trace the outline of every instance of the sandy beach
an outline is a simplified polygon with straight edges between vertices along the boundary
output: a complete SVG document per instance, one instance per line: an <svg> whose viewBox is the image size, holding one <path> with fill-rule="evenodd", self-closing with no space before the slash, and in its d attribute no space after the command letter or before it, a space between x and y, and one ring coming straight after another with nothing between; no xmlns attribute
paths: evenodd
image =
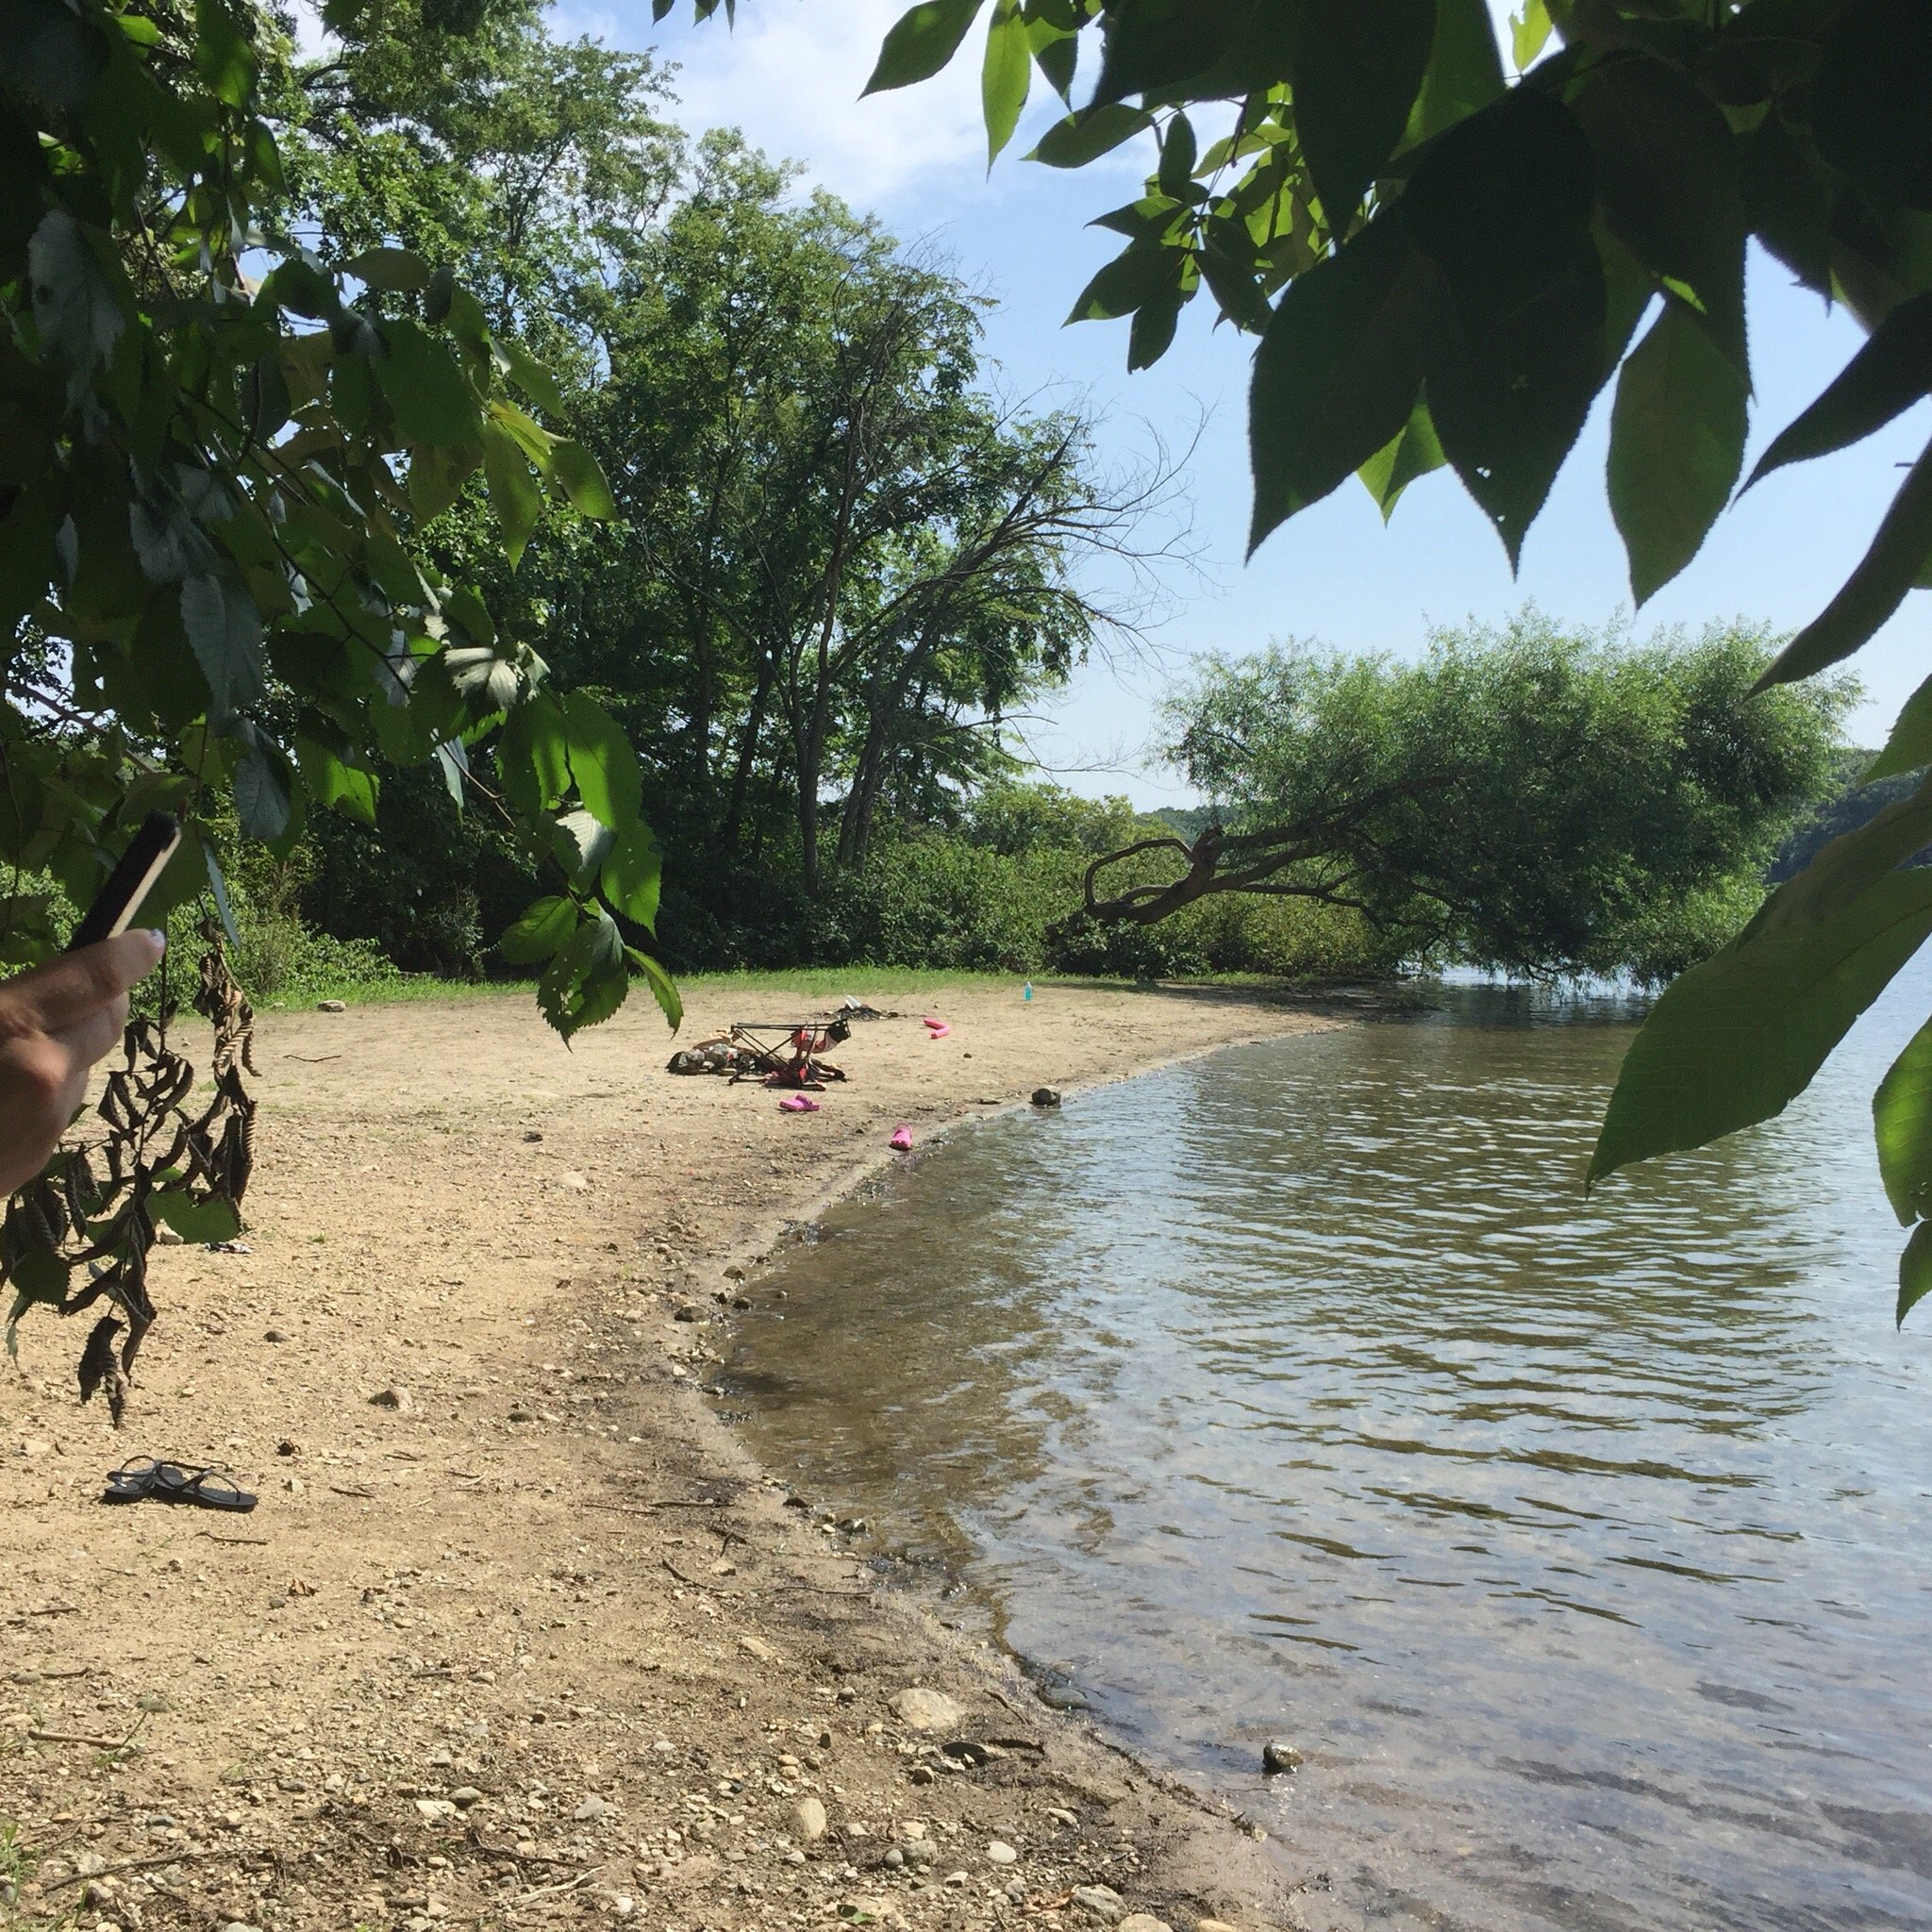
<svg viewBox="0 0 1932 1932"><path fill-rule="evenodd" d="M5 1379L0 1526L7 1654L0 1667L0 1918L91 1929L406 1926L623 1921L669 1931L857 1923L924 1927L1292 1925L1292 1883L1250 1827L1040 1704L1010 1658L944 1628L917 1596L882 1591L821 1498L795 1498L754 1465L699 1393L734 1301L756 1301L773 1244L881 1162L902 1120L924 1150L949 1122L1238 1040L1328 1024L1308 1009L1220 990L958 989L912 1005L855 976L850 991L903 1017L861 1023L837 1057L853 1076L812 1115L787 1116L763 1088L665 1072L674 1043L646 998L565 1051L524 995L265 1018L257 1034L262 1107L245 1252L159 1251L152 1287L159 1310L124 1430L74 1400L79 1327L30 1317ZM97 1501L106 1471L141 1454L226 1468L261 1500L246 1516ZM824 1003L699 990L680 1040L697 1040L751 1006L808 1010ZM936 1041L917 1021L930 1010L953 1028Z"/></svg>

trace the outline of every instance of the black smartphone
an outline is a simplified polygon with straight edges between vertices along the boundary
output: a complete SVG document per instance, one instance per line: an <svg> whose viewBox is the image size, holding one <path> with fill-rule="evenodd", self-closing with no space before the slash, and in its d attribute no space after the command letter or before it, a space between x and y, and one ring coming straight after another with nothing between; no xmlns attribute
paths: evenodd
<svg viewBox="0 0 1932 1932"><path fill-rule="evenodd" d="M154 811L147 816L84 915L75 926L66 950L72 951L121 934L132 924L145 899L181 841L181 826L168 811Z"/></svg>

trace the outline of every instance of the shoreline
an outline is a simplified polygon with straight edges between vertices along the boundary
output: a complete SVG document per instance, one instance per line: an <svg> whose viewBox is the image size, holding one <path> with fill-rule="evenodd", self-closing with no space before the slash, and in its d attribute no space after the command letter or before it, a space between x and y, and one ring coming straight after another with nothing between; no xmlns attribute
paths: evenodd
<svg viewBox="0 0 1932 1932"><path fill-rule="evenodd" d="M1272 1856L1227 1809L1041 1702L1012 1655L940 1626L923 1591L894 1588L791 1499L700 1395L722 1303L757 1294L762 1259L898 1159L883 1146L893 1120L912 1122L922 1148L1048 1083L1069 1093L1234 1043L1336 1024L1337 1003L1046 985L1030 1008L980 986L920 997L955 1023L942 1045L907 1019L861 1023L839 1056L854 1077L815 1116L782 1117L765 1089L664 1074L671 1038L635 1009L562 1052L531 1010L485 1002L269 1017L258 1034L263 1109L247 1255L160 1250L154 1286L159 1313L126 1429L73 1404L71 1331L29 1316L0 1474L0 1541L15 1574L10 1682L0 1684L0 1821L17 1819L27 1867L14 1916L119 1928L497 1925L581 1917L691 1932L769 1924L1083 1925L1138 1912L1190 1932L1206 1917L1251 1929L1282 1923L1289 1890ZM263 1501L247 1518L96 1504L100 1472L142 1453L227 1465ZM720 1021L698 1001L688 1038Z"/></svg>

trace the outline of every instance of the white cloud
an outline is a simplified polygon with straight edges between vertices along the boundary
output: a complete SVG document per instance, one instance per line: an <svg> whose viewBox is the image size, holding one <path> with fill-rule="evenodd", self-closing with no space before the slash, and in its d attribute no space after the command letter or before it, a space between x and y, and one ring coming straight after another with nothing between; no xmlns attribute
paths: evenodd
<svg viewBox="0 0 1932 1932"><path fill-rule="evenodd" d="M589 33L609 44L651 44L677 65L678 119L691 130L734 125L770 156L804 162L808 177L860 206L877 207L906 198L938 173L956 176L985 158L973 41L940 76L919 87L859 98L885 34L903 8L904 0L767 0L739 8L735 28L720 16L695 26L683 8L654 30L641 0L619 9L564 5L554 9L553 25L560 34Z"/></svg>

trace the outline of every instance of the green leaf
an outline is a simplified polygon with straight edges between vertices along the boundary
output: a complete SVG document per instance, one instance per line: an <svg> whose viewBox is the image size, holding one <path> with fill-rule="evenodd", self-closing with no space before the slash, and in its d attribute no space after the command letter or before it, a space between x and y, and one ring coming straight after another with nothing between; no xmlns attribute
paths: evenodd
<svg viewBox="0 0 1932 1932"><path fill-rule="evenodd" d="M389 354L375 365L402 441L412 447L425 445L481 456L482 427L478 401L453 355L414 322L405 319L386 322L381 330Z"/></svg>
<svg viewBox="0 0 1932 1932"><path fill-rule="evenodd" d="M558 441L552 451L550 478L553 491L559 490L581 516L595 520L608 519L616 515L616 504L600 465L591 452L576 441Z"/></svg>
<svg viewBox="0 0 1932 1932"><path fill-rule="evenodd" d="M1250 402L1250 437L1255 495L1249 553L1281 522L1327 494L1393 440L1409 421L1421 387L1429 339L1440 325L1445 297L1441 277L1409 244L1400 225L1385 215L1372 222L1339 251L1296 277L1284 292L1255 358Z"/></svg>
<svg viewBox="0 0 1932 1932"><path fill-rule="evenodd" d="M1405 134L1405 144L1413 146L1428 140L1500 97L1506 87L1495 25L1486 0L1437 0L1435 31L1426 71Z"/></svg>
<svg viewBox="0 0 1932 1932"><path fill-rule="evenodd" d="M639 824L619 838L605 859L600 872L600 889L613 908L646 930L654 930L658 908L661 878L661 854L649 830Z"/></svg>
<svg viewBox="0 0 1932 1932"><path fill-rule="evenodd" d="M297 738L297 755L305 785L312 801L371 827L376 824L377 782L374 773L350 764L333 751L307 737Z"/></svg>
<svg viewBox="0 0 1932 1932"><path fill-rule="evenodd" d="M513 341L497 338L496 344L509 376L531 401L559 420L568 414L564 399L554 376L526 348Z"/></svg>
<svg viewBox="0 0 1932 1932"><path fill-rule="evenodd" d="M1430 334L1425 374L1430 412L1441 445L1469 491L1491 517L1515 566L1525 536L1611 367L1606 331L1607 294L1604 267L1592 237L1593 175L1590 147L1565 108L1539 91L1518 86L1493 105L1450 129L1426 150L1395 208L1417 250L1435 262L1451 292L1453 310Z"/></svg>
<svg viewBox="0 0 1932 1932"><path fill-rule="evenodd" d="M254 87L255 58L243 15L222 0L196 0L193 54L196 70L217 98L232 107L246 106Z"/></svg>
<svg viewBox="0 0 1932 1932"><path fill-rule="evenodd" d="M1442 466L1446 461L1425 405L1418 402L1407 424L1395 438L1358 470L1358 476L1375 499L1387 524L1403 491L1412 481Z"/></svg>
<svg viewBox="0 0 1932 1932"><path fill-rule="evenodd" d="M1153 114L1114 102L1070 114L1048 130L1028 158L1057 168L1079 168L1155 125Z"/></svg>
<svg viewBox="0 0 1932 1932"><path fill-rule="evenodd" d="M1748 378L1743 285L1746 225L1738 144L1721 111L1689 78L1659 61L1633 54L1596 65L1569 104L1594 158L1597 199L1609 226L1652 273L1679 286L1692 298L1714 340Z"/></svg>
<svg viewBox="0 0 1932 1932"><path fill-rule="evenodd" d="M1896 1321L1900 1327L1909 1311L1932 1290L1932 1222L1923 1222L1915 1228L1899 1260L1899 1293L1896 1307Z"/></svg>
<svg viewBox="0 0 1932 1932"><path fill-rule="evenodd" d="M1860 787L1886 777L1920 771L1932 764L1932 678L1926 679L1905 703L1879 757L1858 779Z"/></svg>
<svg viewBox="0 0 1932 1932"><path fill-rule="evenodd" d="M1668 298L1655 325L1624 366L1613 408L1607 472L1610 505L1629 558L1633 595L1639 607L1689 563L1726 504L1740 471L1747 426L1748 389L1735 364L1723 355L1694 314L1674 298Z"/></svg>
<svg viewBox="0 0 1932 1932"><path fill-rule="evenodd" d="M1738 939L1674 981L1657 1001L1626 1055L1586 1179L1587 1185L1626 1164L1696 1145L1775 1115L1806 1086L1837 1042L1932 931L1932 869L1896 871L1932 838L1932 793L1924 788L1824 848L1805 870L1771 896Z"/></svg>
<svg viewBox="0 0 1932 1932"><path fill-rule="evenodd" d="M1921 1027L1890 1067L1874 1094L1873 1104L1874 1129L1882 1179L1891 1207L1903 1225L1932 1216L1932 1022Z"/></svg>
<svg viewBox="0 0 1932 1932"><path fill-rule="evenodd" d="M427 289L431 279L431 270L413 251L396 247L379 246L365 251L342 264L341 272L359 280L372 289L388 291L414 291Z"/></svg>
<svg viewBox="0 0 1932 1932"><path fill-rule="evenodd" d="M1859 0L1834 8L1810 89L1810 121L1824 157L1863 189L1874 206L1926 208L1932 175L1932 98L1925 82L1932 70L1932 12L1919 0Z"/></svg>
<svg viewBox="0 0 1932 1932"><path fill-rule="evenodd" d="M42 342L82 372L110 360L126 320L118 291L79 224L62 208L48 213L34 230L28 245L28 270L35 325Z"/></svg>
<svg viewBox="0 0 1932 1932"><path fill-rule="evenodd" d="M1069 322L1114 319L1132 312L1174 287L1186 258L1183 253L1158 242L1137 242L1100 270L1086 286L1068 318Z"/></svg>
<svg viewBox="0 0 1932 1932"><path fill-rule="evenodd" d="M535 821L557 807L570 787L569 747L563 713L553 698L537 691L511 708L495 749L500 783L510 802L526 820Z"/></svg>
<svg viewBox="0 0 1932 1932"><path fill-rule="evenodd" d="M1781 466L1831 454L1869 436L1932 391L1932 292L1904 302L1885 317L1845 367L1822 394L1773 441L1753 471L1747 489Z"/></svg>
<svg viewBox="0 0 1932 1932"><path fill-rule="evenodd" d="M505 554L512 569L517 566L541 513L541 488L517 441L495 420L484 422L484 471L491 504L502 529Z"/></svg>
<svg viewBox="0 0 1932 1932"><path fill-rule="evenodd" d="M541 898L528 907L499 939L496 951L511 964L528 964L552 958L575 929L577 919L576 904L567 896L552 895Z"/></svg>
<svg viewBox="0 0 1932 1932"><path fill-rule="evenodd" d="M55 0L12 0L0 13L0 44L5 44L7 75L16 86L70 113L81 108L108 61L108 48L92 25Z"/></svg>
<svg viewBox="0 0 1932 1932"><path fill-rule="evenodd" d="M540 978L537 998L547 1020L567 1040L582 1028L601 1023L620 1008L628 992L628 966L621 935L609 914L599 908L567 940Z"/></svg>
<svg viewBox="0 0 1932 1932"><path fill-rule="evenodd" d="M1857 651L1896 610L1921 576L1932 553L1932 445L1928 445L1912 468L1890 505L1869 550L1824 612L1791 641L1760 681L1760 688L1807 677Z"/></svg>
<svg viewBox="0 0 1932 1932"><path fill-rule="evenodd" d="M1519 71L1526 69L1534 62L1553 33L1553 24L1545 0L1526 0L1521 12L1510 17L1512 59Z"/></svg>
<svg viewBox="0 0 1932 1932"><path fill-rule="evenodd" d="M1330 231L1339 234L1402 139L1429 62L1436 28L1436 0L1382 0L1371 7L1358 0L1302 0L1291 68L1295 129Z"/></svg>
<svg viewBox="0 0 1932 1932"><path fill-rule="evenodd" d="M641 782L636 754L627 737L608 711L586 693L578 691L564 697L563 706L572 774L584 808L604 826L621 834L637 824L641 803Z"/></svg>
<svg viewBox="0 0 1932 1932"><path fill-rule="evenodd" d="M942 70L955 55L979 8L980 0L922 0L904 14L886 36L875 67L861 95L904 87L928 78Z"/></svg>
<svg viewBox="0 0 1932 1932"><path fill-rule="evenodd" d="M628 949L626 958L645 978L656 1000L674 1032L681 1025L684 1012L678 989L671 976L656 958L637 949Z"/></svg>
<svg viewBox="0 0 1932 1932"><path fill-rule="evenodd" d="M1130 94L1163 91L1172 98L1187 92L1186 83L1213 70L1254 25L1257 9L1253 0L1112 0L1103 12L1104 56L1094 104L1116 103ZM1292 16L1292 8L1271 6L1262 10L1270 17ZM1226 92L1249 92L1245 85Z"/></svg>
<svg viewBox="0 0 1932 1932"><path fill-rule="evenodd" d="M25 1310L17 1304L42 1303L58 1307L65 1301L71 1279L71 1265L64 1257L46 1247L33 1247L24 1250L8 1267L7 1280L15 1289L18 1301L8 1325Z"/></svg>
<svg viewBox="0 0 1932 1932"><path fill-rule="evenodd" d="M181 616L191 647L208 685L213 714L219 718L241 712L260 702L265 692L260 616L252 597L242 583L210 572L186 578L180 591Z"/></svg>
<svg viewBox="0 0 1932 1932"><path fill-rule="evenodd" d="M230 945L238 949L242 943L223 873L212 841L203 838L199 841L210 891L222 928Z"/></svg>
<svg viewBox="0 0 1932 1932"><path fill-rule="evenodd" d="M274 844L289 829L293 809L286 774L279 762L258 742L252 744L237 764L233 784L237 812L243 834L263 843Z"/></svg>
<svg viewBox="0 0 1932 1932"><path fill-rule="evenodd" d="M1028 26L1020 10L1019 0L996 0L989 28L982 68L982 106L988 139L989 169L1012 137L1028 94L1033 62Z"/></svg>
<svg viewBox="0 0 1932 1932"><path fill-rule="evenodd" d="M237 1239L243 1229L238 1207L224 1195L214 1194L196 1202L186 1189L158 1190L148 1197L148 1208L155 1221L169 1227L187 1242L201 1243Z"/></svg>

